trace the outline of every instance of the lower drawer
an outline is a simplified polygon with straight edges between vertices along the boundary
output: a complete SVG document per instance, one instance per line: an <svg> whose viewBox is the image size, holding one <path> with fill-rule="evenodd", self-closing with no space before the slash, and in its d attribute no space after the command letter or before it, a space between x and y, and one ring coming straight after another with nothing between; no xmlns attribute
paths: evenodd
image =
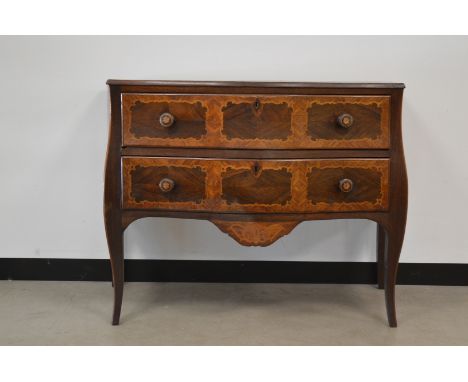
<svg viewBox="0 0 468 382"><path fill-rule="evenodd" d="M243 213L297 213L363 211L382 211L388 209L388 198L389 159L326 159L304 160L243 160L140 157L123 157L122 161L123 171L123 187L122 206L126 209L149 209Z"/></svg>

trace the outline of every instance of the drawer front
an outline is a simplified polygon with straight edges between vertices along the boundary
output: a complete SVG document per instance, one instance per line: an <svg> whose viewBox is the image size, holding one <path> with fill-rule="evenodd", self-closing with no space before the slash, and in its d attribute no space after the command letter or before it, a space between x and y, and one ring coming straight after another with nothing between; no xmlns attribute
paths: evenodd
<svg viewBox="0 0 468 382"><path fill-rule="evenodd" d="M123 146L181 147L234 148L302 149L315 148L378 148L385 149L389 147L389 118L390 96L339 96L251 95L202 95L122 94Z"/></svg>
<svg viewBox="0 0 468 382"><path fill-rule="evenodd" d="M229 212L242 213L276 213L280 212L297 213L320 212L373 211L383 211L388 209L389 159L329 159L307 160L233 160L211 159L161 158L123 157L122 161L123 171L123 194L122 203L124 209L155 209L189 211Z"/></svg>

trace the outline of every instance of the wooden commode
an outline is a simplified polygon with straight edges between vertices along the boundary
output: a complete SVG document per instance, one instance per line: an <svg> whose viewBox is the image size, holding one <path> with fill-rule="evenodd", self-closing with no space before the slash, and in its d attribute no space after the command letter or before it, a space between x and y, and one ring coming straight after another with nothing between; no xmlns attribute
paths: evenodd
<svg viewBox="0 0 468 382"><path fill-rule="evenodd" d="M108 80L111 102L111 118L105 177L104 217L112 267L115 298L114 302L113 325L119 324L123 291L124 271L123 232L131 222L144 217L170 217L209 220L242 245L267 246L287 234L301 221L331 219L370 219L377 223L378 286L385 289L387 313L390 326L397 326L395 307L395 285L398 262L405 231L407 204L407 180L402 141L401 122L403 84L361 83L285 83L143 81Z"/></svg>

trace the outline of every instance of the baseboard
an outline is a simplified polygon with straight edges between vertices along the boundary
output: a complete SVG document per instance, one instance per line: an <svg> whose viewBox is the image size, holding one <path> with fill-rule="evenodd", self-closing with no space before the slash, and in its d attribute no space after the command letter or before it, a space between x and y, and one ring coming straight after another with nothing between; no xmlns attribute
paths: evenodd
<svg viewBox="0 0 468 382"><path fill-rule="evenodd" d="M315 283L376 284L376 263L368 262L284 262L262 261L215 261L193 260L125 260L125 281L196 282L228 282L243 283L247 282L264 283ZM101 259L44 259L22 258L0 258L0 280L52 280L75 281L111 281L111 274L109 260ZM468 264L412 263L400 263L397 284L414 285L468 285Z"/></svg>

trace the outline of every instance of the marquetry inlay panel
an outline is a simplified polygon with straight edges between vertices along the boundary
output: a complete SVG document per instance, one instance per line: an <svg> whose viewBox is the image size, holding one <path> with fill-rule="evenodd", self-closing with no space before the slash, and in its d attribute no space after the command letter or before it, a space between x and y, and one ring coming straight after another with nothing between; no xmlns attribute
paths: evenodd
<svg viewBox="0 0 468 382"><path fill-rule="evenodd" d="M388 191L389 161L385 159L287 160L233 160L177 158L149 158L123 157L123 207L130 209L162 209L188 211L275 213L291 213L337 211L379 211L388 209ZM353 179L354 185L352 192L342 193L338 184L342 178ZM162 191L159 186L161 179L169 179L175 183L174 188L169 192Z"/></svg>
<svg viewBox="0 0 468 382"><path fill-rule="evenodd" d="M231 148L286 149L331 148L388 148L390 143L389 132L389 120L390 96L350 96L250 95L152 94L122 94L122 105L123 145L128 146ZM176 121L169 127L161 127L160 116L164 113L171 113ZM338 118L343 114L353 115L353 124L348 128L344 128L339 125Z"/></svg>
<svg viewBox="0 0 468 382"><path fill-rule="evenodd" d="M239 243L246 246L268 246L283 236L288 234L295 226L299 224L299 221L273 222L255 222L235 221L217 220L211 220L220 230L226 233Z"/></svg>

